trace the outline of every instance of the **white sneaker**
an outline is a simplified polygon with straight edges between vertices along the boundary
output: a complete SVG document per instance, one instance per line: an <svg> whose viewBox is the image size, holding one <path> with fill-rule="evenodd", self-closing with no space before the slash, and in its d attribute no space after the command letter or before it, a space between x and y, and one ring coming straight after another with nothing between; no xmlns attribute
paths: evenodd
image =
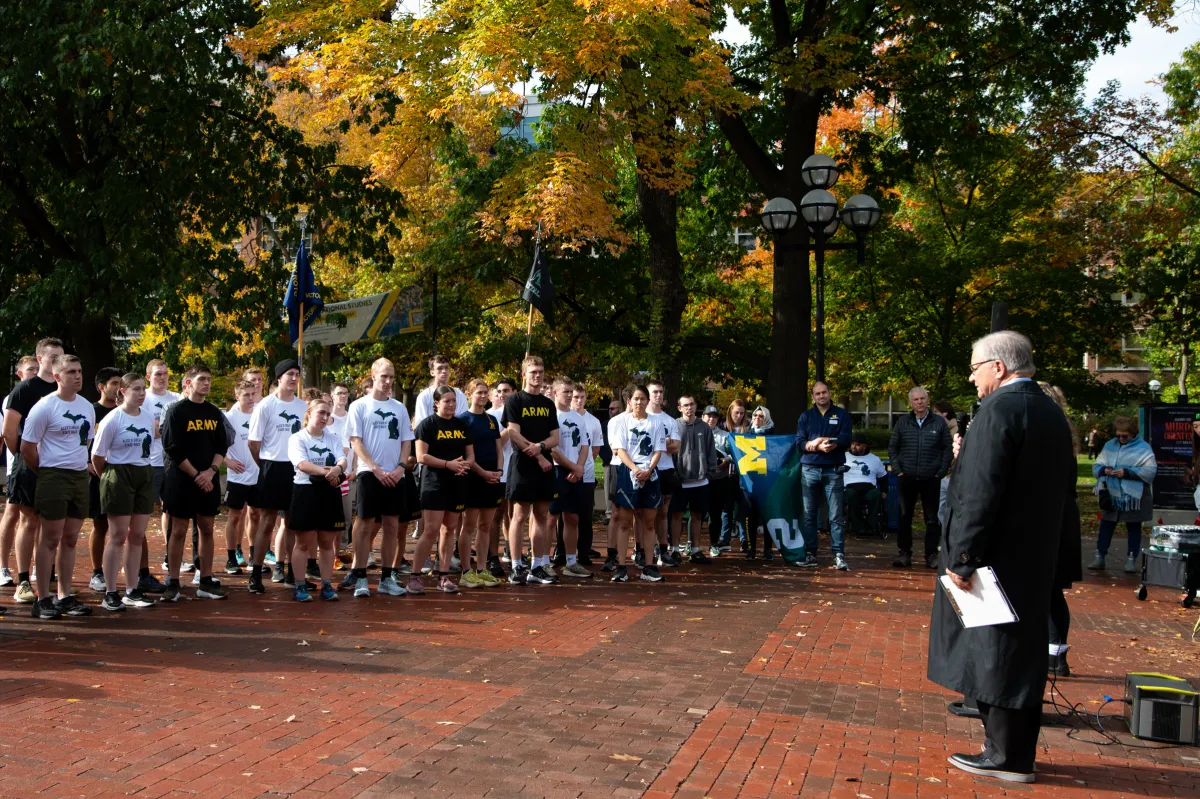
<svg viewBox="0 0 1200 799"><path fill-rule="evenodd" d="M844 557L840 552L835 555L835 570L849 570L848 565Z"/></svg>
<svg viewBox="0 0 1200 799"><path fill-rule="evenodd" d="M6 587L14 584L14 580L11 572L9 568L0 568L0 587Z"/></svg>
<svg viewBox="0 0 1200 799"><path fill-rule="evenodd" d="M451 557L450 571L456 573L462 573L462 566L460 558L456 555Z"/></svg>
<svg viewBox="0 0 1200 799"><path fill-rule="evenodd" d="M390 576L380 581L378 589L379 593L394 596L402 596L407 593L404 587L400 586L394 576Z"/></svg>
<svg viewBox="0 0 1200 799"><path fill-rule="evenodd" d="M200 585L200 574L199 570L194 570L194 566L193 568L194 574L191 583L193 585ZM182 568L181 566L181 571L185 571Z"/></svg>
<svg viewBox="0 0 1200 799"><path fill-rule="evenodd" d="M435 565L432 558L427 558L424 565L421 570L421 574L430 574L434 571Z"/></svg>
<svg viewBox="0 0 1200 799"><path fill-rule="evenodd" d="M1134 573L1138 571L1136 556L1129 556L1126 561L1124 569L1125 573Z"/></svg>
<svg viewBox="0 0 1200 799"><path fill-rule="evenodd" d="M709 557L714 558L718 558L721 554L721 547L714 546L709 548Z"/></svg>
<svg viewBox="0 0 1200 799"><path fill-rule="evenodd" d="M1105 570L1105 556L1097 552L1092 562L1086 567L1090 570Z"/></svg>
<svg viewBox="0 0 1200 799"><path fill-rule="evenodd" d="M161 565L164 576L168 574L169 570L168 562L164 560Z"/></svg>
<svg viewBox="0 0 1200 799"><path fill-rule="evenodd" d="M89 581L89 588L94 591L102 593L106 592L106 584L103 575L99 574L94 574Z"/></svg>
<svg viewBox="0 0 1200 799"><path fill-rule="evenodd" d="M367 578L358 578L355 583L354 596L357 597L369 597L371 594L369 588Z"/></svg>
<svg viewBox="0 0 1200 799"><path fill-rule="evenodd" d="M195 570L194 564L190 561L184 561L181 565L180 571L183 573L191 572Z"/></svg>
<svg viewBox="0 0 1200 799"><path fill-rule="evenodd" d="M371 569L376 566L376 562L375 557L373 551L369 554L367 566L366 568Z"/></svg>

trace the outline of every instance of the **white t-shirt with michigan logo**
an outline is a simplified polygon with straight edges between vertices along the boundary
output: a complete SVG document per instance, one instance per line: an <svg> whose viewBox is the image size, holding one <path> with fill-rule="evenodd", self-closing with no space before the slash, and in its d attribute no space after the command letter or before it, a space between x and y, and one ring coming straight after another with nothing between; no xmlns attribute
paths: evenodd
<svg viewBox="0 0 1200 799"><path fill-rule="evenodd" d="M663 427L665 441L681 441L680 431L676 419L664 412L654 413L647 411L647 416ZM674 469L673 456L665 450L656 468L663 469Z"/></svg>
<svg viewBox="0 0 1200 799"><path fill-rule="evenodd" d="M227 458L233 458L245 464L246 468L239 474L227 469L226 482L242 485L255 485L258 481L259 467L251 455L248 444L250 422L253 412L244 412L236 405L224 413L232 425L236 434L227 452Z"/></svg>
<svg viewBox="0 0 1200 799"><path fill-rule="evenodd" d="M336 433L326 427L320 436L314 436L304 429L290 436L288 440L288 453L290 462L295 466L294 485L312 485L312 476L298 469L300 463L307 462L324 467L336 465L338 461L344 459L343 443Z"/></svg>
<svg viewBox="0 0 1200 799"><path fill-rule="evenodd" d="M346 434L348 438L360 438L366 450L377 465L387 473L399 467L402 442L415 440L415 435L408 413L404 405L392 398L377 400L368 395L355 401L349 408ZM358 462L357 473L370 472L369 468L364 462Z"/></svg>
<svg viewBox="0 0 1200 799"><path fill-rule="evenodd" d="M609 433L610 445L618 462L623 463L616 456L617 449L625 450L635 465L642 469L648 468L655 452L666 452L666 428L661 422L649 417L639 420L630 411L614 417L609 424ZM658 480L656 471L651 477L651 481Z"/></svg>
<svg viewBox="0 0 1200 799"><path fill-rule="evenodd" d="M153 438L153 423L149 413L142 409L138 415L127 414L122 408L118 407L109 412L97 427L93 449L93 454L104 458L109 464L118 465L147 466L151 465Z"/></svg>
<svg viewBox="0 0 1200 799"><path fill-rule="evenodd" d="M275 394L271 394L262 400L254 409L251 416L248 439L251 442L260 442L259 457L261 461L289 462L289 449L288 441L291 435L300 431L307 408L307 403L298 397L286 402L282 400Z"/></svg>
<svg viewBox="0 0 1200 799"><path fill-rule="evenodd" d="M848 451L845 455L845 462L849 469L843 476L844 485L849 485L857 483L867 483L874 486L878 479L886 476L887 472L879 457L870 453L855 456Z"/></svg>
<svg viewBox="0 0 1200 799"><path fill-rule="evenodd" d="M587 424L581 415L572 410L563 411L558 409L557 414L559 425L559 444L554 448L571 463L577 463L581 447L591 447Z"/></svg>
<svg viewBox="0 0 1200 799"><path fill-rule="evenodd" d="M86 471L88 464L88 445L95 433L94 409L91 402L78 395L68 403L55 393L45 396L35 404L26 420L22 441L37 444L39 468L55 468L78 471Z"/></svg>
<svg viewBox="0 0 1200 799"><path fill-rule="evenodd" d="M180 399L181 395L168 390L161 396L147 390L142 407L143 413L149 413L152 430L151 465L157 467L163 467L163 451L161 439L161 430L158 436L153 435L153 426L159 422L166 407Z"/></svg>

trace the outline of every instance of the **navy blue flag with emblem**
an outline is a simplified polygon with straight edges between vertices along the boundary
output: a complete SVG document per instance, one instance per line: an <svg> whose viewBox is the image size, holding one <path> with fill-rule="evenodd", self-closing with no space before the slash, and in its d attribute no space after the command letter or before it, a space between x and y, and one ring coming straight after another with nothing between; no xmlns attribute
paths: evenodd
<svg viewBox="0 0 1200 799"><path fill-rule="evenodd" d="M542 314L548 324L553 326L553 302L555 298L555 289L551 279L547 263L542 253L540 243L536 244L533 264L521 298L528 302Z"/></svg>
<svg viewBox="0 0 1200 799"><path fill-rule="evenodd" d="M791 565L804 561L805 551L802 533L803 525L801 450L797 447L793 436L781 436L746 434L730 434L728 438L742 489L750 499L762 520L767 535L771 537L785 561Z"/></svg>
<svg viewBox="0 0 1200 799"><path fill-rule="evenodd" d="M318 290L306 247L302 239L297 253L295 266L291 275L285 296L284 305L288 313L290 340L294 345L299 337L300 305L303 301L303 329L308 329L320 315L324 305Z"/></svg>

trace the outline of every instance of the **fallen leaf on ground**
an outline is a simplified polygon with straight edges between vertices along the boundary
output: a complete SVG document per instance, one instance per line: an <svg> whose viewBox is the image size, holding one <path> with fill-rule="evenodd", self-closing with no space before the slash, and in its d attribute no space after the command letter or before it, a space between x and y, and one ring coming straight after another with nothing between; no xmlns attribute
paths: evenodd
<svg viewBox="0 0 1200 799"><path fill-rule="evenodd" d="M285 723L289 723L294 721L296 717L295 715L291 715L285 719Z"/></svg>
<svg viewBox="0 0 1200 799"><path fill-rule="evenodd" d="M298 646L309 646L309 643L305 640L301 640L300 642L296 642Z"/></svg>
<svg viewBox="0 0 1200 799"><path fill-rule="evenodd" d="M251 709L256 710L260 710L262 706L256 705L252 705L248 708Z"/></svg>
<svg viewBox="0 0 1200 799"><path fill-rule="evenodd" d="M318 630L318 635L328 635L328 633L323 629Z"/></svg>
<svg viewBox="0 0 1200 799"><path fill-rule="evenodd" d="M621 761L637 762L641 762L642 758L633 755L617 753L610 755L610 759Z"/></svg>
<svg viewBox="0 0 1200 799"><path fill-rule="evenodd" d="M368 769L365 767L356 767L352 769L356 773L362 773L367 771Z"/></svg>

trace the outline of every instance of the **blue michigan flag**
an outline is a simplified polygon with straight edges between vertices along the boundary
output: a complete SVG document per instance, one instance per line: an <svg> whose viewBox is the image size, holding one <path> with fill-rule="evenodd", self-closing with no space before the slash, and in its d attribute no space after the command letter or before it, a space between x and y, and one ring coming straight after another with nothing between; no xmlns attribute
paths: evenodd
<svg viewBox="0 0 1200 799"><path fill-rule="evenodd" d="M802 535L803 511L801 484L801 450L796 446L794 437L779 435L731 434L729 438L741 487L760 516L767 535L771 537L785 561L791 564L802 563L806 554Z"/></svg>
<svg viewBox="0 0 1200 799"><path fill-rule="evenodd" d="M283 304L288 313L290 340L294 345L299 337L299 328L300 305L303 301L304 309L303 329L308 329L320 315L324 305L318 290L306 247L302 239L297 253L295 265L288 284Z"/></svg>

